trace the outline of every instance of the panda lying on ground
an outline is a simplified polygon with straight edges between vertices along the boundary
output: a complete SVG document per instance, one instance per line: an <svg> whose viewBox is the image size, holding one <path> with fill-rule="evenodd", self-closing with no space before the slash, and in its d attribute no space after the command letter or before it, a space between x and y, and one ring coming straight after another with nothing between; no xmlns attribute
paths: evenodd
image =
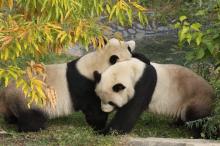
<svg viewBox="0 0 220 146"><path fill-rule="evenodd" d="M108 43L103 49L92 52L68 63L51 65L46 65L46 71L47 75L46 82L47 84L55 89L57 95L56 100L56 105L55 109L48 105L42 108L33 104L30 109L27 106L27 102L25 98L24 94L21 89L17 89L14 83L11 83L5 88L0 92L0 112L8 123L13 123L17 125L19 131L37 131L45 128L47 119L52 118L68 115L74 111L78 111L80 110L85 114L86 120L90 126L97 130L98 129L102 129L105 125L107 118L108 114L103 112L100 108L100 99L96 95L94 91L95 87L93 76L93 72L96 70L102 72L111 65L117 62L126 60L131 58L131 52L135 47L135 41L130 41L126 42L115 39L111 39Z"/></svg>
<svg viewBox="0 0 220 146"><path fill-rule="evenodd" d="M101 109L105 112L111 112L115 109L117 109L116 115L113 118L109 125L99 133L107 134L111 130L115 130L120 133L126 133L131 131L141 113L145 110L155 113L170 116L181 122L185 122L195 120L209 116L211 112L214 96L214 92L211 86L204 79L188 69L179 65L150 63L142 54L140 60L135 58L130 59L130 60L118 63L110 67L100 75L96 70L94 73L95 80L97 83L95 91L101 100ZM193 132L199 132L198 130Z"/></svg>

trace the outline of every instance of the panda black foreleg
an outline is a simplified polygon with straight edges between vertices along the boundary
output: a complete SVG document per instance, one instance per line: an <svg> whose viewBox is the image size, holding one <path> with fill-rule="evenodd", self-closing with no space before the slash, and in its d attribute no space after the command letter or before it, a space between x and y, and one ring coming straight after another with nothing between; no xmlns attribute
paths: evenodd
<svg viewBox="0 0 220 146"><path fill-rule="evenodd" d="M100 107L96 106L92 106L92 108L90 107L89 109L85 110L83 110L83 112L85 115L86 121L95 131L103 129L105 127L108 117L108 113L106 113L102 111L101 111Z"/></svg>
<svg viewBox="0 0 220 146"><path fill-rule="evenodd" d="M143 111L142 107L141 109L140 107L144 106L143 105L139 103L135 102L135 100L133 101L131 101L126 105L118 110L114 117L107 127L98 133L106 135L107 134L114 131L119 134L124 134L130 132L134 126L139 117Z"/></svg>
<svg viewBox="0 0 220 146"><path fill-rule="evenodd" d="M146 110L151 100L157 80L156 71L153 67L154 66L149 65L145 70L144 74L136 84L135 87L135 94L133 98L125 105L117 110L116 114L115 115L109 124L104 130L100 131L101 134L106 134L114 130L120 134L122 134L130 132L134 126L140 116L143 112L145 110Z"/></svg>

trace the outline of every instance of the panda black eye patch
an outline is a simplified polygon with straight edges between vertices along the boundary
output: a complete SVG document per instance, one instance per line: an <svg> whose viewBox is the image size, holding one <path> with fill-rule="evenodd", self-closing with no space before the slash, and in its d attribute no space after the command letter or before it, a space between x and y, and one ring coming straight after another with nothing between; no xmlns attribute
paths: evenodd
<svg viewBox="0 0 220 146"><path fill-rule="evenodd" d="M112 89L114 92L118 92L126 88L125 87L123 84L119 83L117 84L115 84L112 88Z"/></svg>
<svg viewBox="0 0 220 146"><path fill-rule="evenodd" d="M109 60L110 64L112 64L112 65L116 63L119 58L117 55L112 55Z"/></svg>

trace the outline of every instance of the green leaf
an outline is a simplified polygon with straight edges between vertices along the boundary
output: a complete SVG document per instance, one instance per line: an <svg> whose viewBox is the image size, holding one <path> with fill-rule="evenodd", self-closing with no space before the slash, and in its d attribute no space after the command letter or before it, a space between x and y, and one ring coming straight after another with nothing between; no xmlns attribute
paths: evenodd
<svg viewBox="0 0 220 146"><path fill-rule="evenodd" d="M205 51L201 48L199 49L197 49L196 52L196 59L202 59L205 55Z"/></svg>
<svg viewBox="0 0 220 146"><path fill-rule="evenodd" d="M185 16L180 16L179 20L181 21L179 22L182 22L188 18Z"/></svg>
<svg viewBox="0 0 220 146"><path fill-rule="evenodd" d="M203 33L202 35L202 33L198 33L198 36L196 38L196 42L197 46L199 46L202 40Z"/></svg>
<svg viewBox="0 0 220 146"><path fill-rule="evenodd" d="M201 25L200 23L193 23L191 26L192 29L196 31L200 31Z"/></svg>
<svg viewBox="0 0 220 146"><path fill-rule="evenodd" d="M178 29L178 27L179 29L181 25L180 22L176 22L178 23L175 23L174 28Z"/></svg>
<svg viewBox="0 0 220 146"><path fill-rule="evenodd" d="M189 27L187 26L183 26L182 30L178 31L180 32L179 37L180 42L181 42L186 38L186 34L189 30Z"/></svg>

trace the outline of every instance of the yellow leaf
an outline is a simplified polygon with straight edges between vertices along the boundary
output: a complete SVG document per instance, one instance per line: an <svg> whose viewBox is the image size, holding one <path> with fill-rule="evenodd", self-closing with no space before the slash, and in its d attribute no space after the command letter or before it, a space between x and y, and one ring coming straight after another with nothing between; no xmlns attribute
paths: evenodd
<svg viewBox="0 0 220 146"><path fill-rule="evenodd" d="M5 87L8 86L9 78L7 75L4 80Z"/></svg>
<svg viewBox="0 0 220 146"><path fill-rule="evenodd" d="M4 60L7 60L9 55L9 49L5 49L4 54Z"/></svg>
<svg viewBox="0 0 220 146"><path fill-rule="evenodd" d="M11 10L13 7L13 0L8 0L8 5Z"/></svg>
<svg viewBox="0 0 220 146"><path fill-rule="evenodd" d="M61 44L66 37L67 35L65 32L64 35L61 37L60 42Z"/></svg>
<svg viewBox="0 0 220 146"><path fill-rule="evenodd" d="M0 0L0 8L2 8L4 4L4 0Z"/></svg>
<svg viewBox="0 0 220 146"><path fill-rule="evenodd" d="M138 4L136 3L138 2L131 2L131 4L139 10L142 11L146 11L147 9Z"/></svg>

